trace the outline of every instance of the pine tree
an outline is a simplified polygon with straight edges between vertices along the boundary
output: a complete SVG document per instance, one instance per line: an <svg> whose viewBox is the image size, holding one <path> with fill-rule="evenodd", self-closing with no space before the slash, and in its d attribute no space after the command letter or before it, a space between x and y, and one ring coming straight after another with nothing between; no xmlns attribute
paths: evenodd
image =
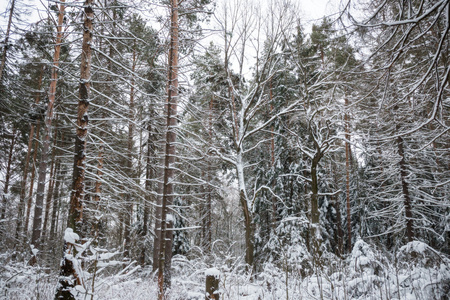
<svg viewBox="0 0 450 300"><path fill-rule="evenodd" d="M81 65L78 110L77 119L77 127L75 143L75 151L73 175L73 182L68 220L68 226L64 238L64 256L61 264L59 285L56 292L55 299L74 299L74 295L71 288L81 284L81 277L76 270L78 262L74 260L76 252L75 243L79 238L78 234L83 225L83 203L84 189L86 146L86 140L88 120L87 112L90 99L90 89L91 47L93 23L94 12L93 11L93 0L86 0L84 7L84 16Z"/></svg>

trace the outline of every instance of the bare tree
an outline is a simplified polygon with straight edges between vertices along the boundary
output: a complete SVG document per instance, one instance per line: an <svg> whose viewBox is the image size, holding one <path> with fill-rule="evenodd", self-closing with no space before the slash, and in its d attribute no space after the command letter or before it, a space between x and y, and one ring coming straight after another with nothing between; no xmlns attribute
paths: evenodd
<svg viewBox="0 0 450 300"><path fill-rule="evenodd" d="M232 147L228 149L221 147L211 147L210 152L234 167L237 179L239 192L239 200L244 218L245 238L245 261L250 267L254 268L254 231L253 214L255 198L261 190L267 189L274 195L273 191L267 186L261 185L248 186L249 178L246 171L252 167L248 160L253 151L265 143L270 142L271 136L256 143L252 138L270 126L278 117L295 112L301 100L288 103L264 122L260 122L258 117L260 113L270 107L271 97L264 92L268 90L272 77L283 70L278 67L280 58L277 52L285 36L289 36L295 24L295 18L290 12L295 9L288 1L272 2L268 10L269 18L264 23L260 17L264 14L254 6L245 6L237 2L226 4L224 8L223 19L219 21L224 39L225 54L224 67L227 73L228 93L228 112L230 120ZM250 50L256 54L256 70L255 77L246 84L245 73L249 59L246 55ZM236 75L230 64L233 60L238 63ZM229 32L237 32L235 39Z"/></svg>

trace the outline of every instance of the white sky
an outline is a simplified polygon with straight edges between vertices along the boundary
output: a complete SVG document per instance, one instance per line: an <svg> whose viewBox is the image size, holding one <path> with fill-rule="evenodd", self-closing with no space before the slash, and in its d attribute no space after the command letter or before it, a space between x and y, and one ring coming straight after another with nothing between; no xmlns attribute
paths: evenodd
<svg viewBox="0 0 450 300"><path fill-rule="evenodd" d="M319 19L325 15L328 15L336 11L338 6L339 6L340 0L292 0L292 2L296 3L300 6L301 10L300 15L303 19L305 27L311 27L307 24L312 21ZM21 21L37 20L38 17L36 11L37 10L32 8L42 6L43 3L48 3L44 0L17 0L15 1L21 5L18 6L24 7L23 4L33 12L31 16L23 16ZM6 10L12 0L0 0L0 26L2 27L2 31L4 31L8 15ZM259 2L263 3L267 2L267 0L259 0Z"/></svg>
<svg viewBox="0 0 450 300"><path fill-rule="evenodd" d="M336 12L340 4L340 0L296 0L299 4L302 11L300 16L302 17L305 24L316 21L326 15L330 15Z"/></svg>

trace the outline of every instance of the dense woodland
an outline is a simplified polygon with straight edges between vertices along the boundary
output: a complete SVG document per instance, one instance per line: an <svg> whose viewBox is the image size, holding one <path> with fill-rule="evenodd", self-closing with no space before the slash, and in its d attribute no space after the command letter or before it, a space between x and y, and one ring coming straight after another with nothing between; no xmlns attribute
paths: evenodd
<svg viewBox="0 0 450 300"><path fill-rule="evenodd" d="M22 0L9 0L0 32L0 299L205 299L205 275L218 279L218 290L206 290L206 299L409 299L449 299L450 289L450 0L366 0L341 2L339 12L309 24L300 17L301 1L119 0L47 1L34 8Z"/></svg>

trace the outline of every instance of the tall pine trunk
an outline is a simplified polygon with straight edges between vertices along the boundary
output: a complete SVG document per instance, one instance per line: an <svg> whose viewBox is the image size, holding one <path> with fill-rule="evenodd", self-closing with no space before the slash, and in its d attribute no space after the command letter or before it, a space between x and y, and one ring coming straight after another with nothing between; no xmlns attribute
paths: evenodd
<svg viewBox="0 0 450 300"><path fill-rule="evenodd" d="M71 232L78 233L82 230L83 220L83 206L85 173L86 143L88 119L87 112L90 100L91 54L91 47L94 13L93 8L94 0L86 0L84 4L84 17L80 75L79 98L77 116L77 126L75 140L75 147L73 173L73 180L66 234ZM65 239L64 244L64 256L61 263L59 285L54 299L75 299L71 291L74 286L81 284L81 278L76 272L74 267L73 258L76 254L76 250L71 239Z"/></svg>
<svg viewBox="0 0 450 300"><path fill-rule="evenodd" d="M46 198L45 205L44 219L41 238L41 244L45 243L46 241L46 237L48 236L47 231L47 227L49 218L49 214L51 206L53 195L53 193L55 185L57 169L59 164L57 163L56 162L56 153L57 151L55 146L52 151L52 155L50 171L50 180ZM57 144L56 140L57 136L57 126L55 126L55 130L54 134L55 138L55 145Z"/></svg>
<svg viewBox="0 0 450 300"><path fill-rule="evenodd" d="M20 198L19 201L17 219L15 236L16 238L16 242L19 242L19 237L22 232L22 227L24 219L24 214L25 205L26 185L28 177L28 172L31 153L34 138L34 134L36 127L34 123L30 122L30 127L28 144L23 176L21 184ZM37 104L40 102L40 98L42 82L44 71L44 65L42 65L40 74L38 82L38 92L36 93L35 104Z"/></svg>
<svg viewBox="0 0 450 300"><path fill-rule="evenodd" d="M46 183L47 167L47 162L50 146L51 130L56 93L56 89L58 77L59 62L63 33L62 29L64 17L65 4L65 0L61 0L58 15L57 30L51 75L51 79L48 96L49 99L45 123L45 134L39 167L38 178L38 182L34 214L31 244L38 248L40 240L41 233L44 192Z"/></svg>
<svg viewBox="0 0 450 300"><path fill-rule="evenodd" d="M204 234L203 241L204 250L209 254L211 253L212 241L212 194L213 192L211 186L212 186L211 169L212 162L211 159L207 158L206 183L208 183L206 187L206 197L205 202L203 206L204 208L202 213ZM212 145L213 141L213 114L214 100L214 96L212 96L209 104L208 121L208 134L209 140Z"/></svg>
<svg viewBox="0 0 450 300"><path fill-rule="evenodd" d="M174 186L173 182L176 147L175 149L177 120L178 76L178 50L179 46L178 25L178 0L171 0L171 17L169 58L168 83L167 92L168 92L167 105L166 139L164 165L163 192L161 210L161 231L158 267L158 300L164 300L166 289L170 286L171 276L170 272L172 251L173 234L170 229L173 227L173 216L169 210L173 203Z"/></svg>
<svg viewBox="0 0 450 300"><path fill-rule="evenodd" d="M133 47L132 66L131 83L130 96L128 118L128 137L127 146L128 150L127 161L127 171L129 175L133 174L133 148L134 114L134 105L135 83L134 74L136 66L136 40ZM133 208L133 204L131 192L131 187L128 187L128 190L126 192L126 196L124 226L124 256L129 257L130 244L131 244L130 232L132 221Z"/></svg>
<svg viewBox="0 0 450 300"><path fill-rule="evenodd" d="M0 218L0 235L2 238L4 244L6 244L6 208L8 204L8 199L9 187L11 175L11 170L12 160L14 149L17 139L16 132L16 128L13 129L10 146L8 156L8 160L6 170L4 185L2 199L2 204Z"/></svg>
<svg viewBox="0 0 450 300"><path fill-rule="evenodd" d="M63 176L63 172L61 169L61 160L57 156L56 160L55 177L55 182L54 193L52 199L52 213L50 219L50 228L49 237L50 241L54 241L55 239L57 224L56 225L57 212L59 208L59 201L60 187ZM61 135L61 139L63 142L63 135ZM59 155L59 150L58 153Z"/></svg>

